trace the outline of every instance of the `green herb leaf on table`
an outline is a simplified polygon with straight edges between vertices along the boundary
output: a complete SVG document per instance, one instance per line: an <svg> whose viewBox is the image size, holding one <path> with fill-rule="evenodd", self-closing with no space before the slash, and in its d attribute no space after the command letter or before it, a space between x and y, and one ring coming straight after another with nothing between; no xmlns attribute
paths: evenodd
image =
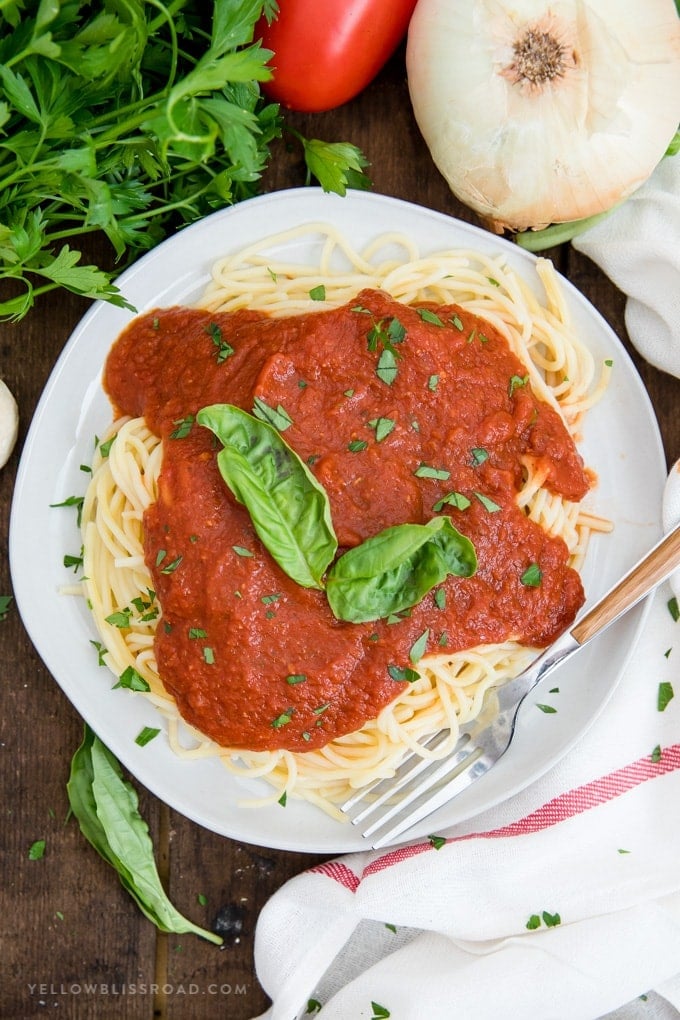
<svg viewBox="0 0 680 1020"><path fill-rule="evenodd" d="M40 839L33 842L29 848L28 853L28 860L39 860L44 857L46 846L46 842L44 839Z"/></svg>
<svg viewBox="0 0 680 1020"><path fill-rule="evenodd" d="M302 142L309 180L314 176L325 192L335 192L342 196L346 195L347 187L365 191L371 184L364 172L369 164L359 149L350 143L342 142L325 142L318 139L305 139L299 136Z"/></svg>
<svg viewBox="0 0 680 1020"><path fill-rule="evenodd" d="M331 520L328 496L309 469L273 426L232 405L220 404L202 408L197 415L197 423L213 431L223 446L216 459L223 478L237 500L246 506L261 542L288 576L304 587L322 588L324 575L337 550L337 541Z"/></svg>
<svg viewBox="0 0 680 1020"><path fill-rule="evenodd" d="M163 889L156 866L147 824L139 813L137 795L131 784L124 779L118 762L92 730L86 726L83 742L73 757L67 789L70 805L84 835L95 849L116 871L122 884L145 915L162 931L177 933L194 933L216 944L223 943L220 937L194 924L177 911Z"/></svg>

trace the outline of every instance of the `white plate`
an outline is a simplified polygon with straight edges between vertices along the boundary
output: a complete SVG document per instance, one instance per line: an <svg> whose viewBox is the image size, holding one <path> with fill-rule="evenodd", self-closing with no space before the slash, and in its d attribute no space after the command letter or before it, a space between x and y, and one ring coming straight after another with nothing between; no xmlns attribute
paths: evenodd
<svg viewBox="0 0 680 1020"><path fill-rule="evenodd" d="M15 598L29 634L46 665L73 704L129 771L158 797L189 818L221 834L267 847L333 853L363 848L360 835L349 825L337 822L308 805L296 802L256 810L237 807L237 801L253 791L253 784L231 777L217 760L179 761L160 737L142 749L134 741L143 725L160 725L156 711L144 698L112 686L110 673L100 667L90 641L97 638L83 600L59 591L75 577L62 566L64 553L77 553L80 543L73 511L49 506L84 491L86 479L80 467L91 460L94 436L102 433L110 419L110 407L100 387L100 374L109 346L132 314L105 303L96 303L76 328L55 366L35 413L20 463L11 515L10 554ZM206 285L210 265L221 255L301 222L325 220L339 226L360 247L377 234L396 228L414 238L424 252L450 247L467 247L494 254L503 248L510 264L534 286L533 256L481 230L433 211L390 198L355 191L342 198L312 189L294 189L253 199L204 219L155 248L123 274L118 282L127 299L141 312L157 306L193 301ZM649 399L625 350L602 318L567 281L563 282L574 319L598 360L614 358L613 380L603 400L588 416L582 449L587 463L596 470L600 484L589 498L594 508L615 521L615 535L592 541L583 579L591 600L601 594L653 544L660 532L659 513L665 470L661 441ZM548 715L536 709L541 693L525 705L511 750L489 775L416 828L420 836L470 817L509 797L548 770L591 724L612 693L642 624L644 610L639 608L564 667L559 675L559 712ZM298 241L286 254L304 261L312 252Z"/></svg>

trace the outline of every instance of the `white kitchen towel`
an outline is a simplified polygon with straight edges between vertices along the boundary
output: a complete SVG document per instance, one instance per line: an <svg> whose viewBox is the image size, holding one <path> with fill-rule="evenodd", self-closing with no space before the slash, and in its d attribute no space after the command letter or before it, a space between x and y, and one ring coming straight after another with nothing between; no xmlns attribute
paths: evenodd
<svg viewBox="0 0 680 1020"><path fill-rule="evenodd" d="M625 311L626 328L635 347L653 366L680 377L680 154L663 158L650 178L616 209L572 241L573 247L590 257L627 296Z"/></svg>
<svg viewBox="0 0 680 1020"><path fill-rule="evenodd" d="M274 1002L267 1020L291 1020L319 1007L324 1020L386 1016L401 1020L438 1016L495 1020L531 1015L544 1020L592 1020L635 1000L648 1006L651 988L664 1008L680 1007L680 708L680 627L668 585L655 594L643 634L608 706L569 754L543 777L513 799L449 831L391 850L350 854L311 869L289 881L265 906L256 929L256 966L260 981Z"/></svg>

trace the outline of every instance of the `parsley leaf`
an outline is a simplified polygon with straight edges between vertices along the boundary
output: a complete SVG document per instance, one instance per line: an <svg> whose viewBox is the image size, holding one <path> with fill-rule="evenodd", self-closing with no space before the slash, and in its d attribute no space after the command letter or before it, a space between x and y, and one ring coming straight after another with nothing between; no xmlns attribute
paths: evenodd
<svg viewBox="0 0 680 1020"><path fill-rule="evenodd" d="M204 4L186 0L171 4L115 3L27 3L9 0L1 6L0 81L0 283L6 296L0 303L0 319L20 319L46 294L61 287L89 299L102 299L121 307L133 307L115 283L117 275L141 254L183 226L221 208L255 195L270 158L272 143L287 131L300 141L309 177L316 177L324 189L345 194L347 188L368 187L365 156L351 143L309 141L287 127L278 105L263 98L259 84L271 77L270 53L253 36L260 13L274 14L274 0L217 0ZM115 270L84 263L79 241L94 231L105 235L115 257ZM217 357L229 356L226 348L218 348Z"/></svg>
<svg viewBox="0 0 680 1020"><path fill-rule="evenodd" d="M659 712L664 712L674 695L673 685L669 682L661 682L658 687L657 702L657 708Z"/></svg>
<svg viewBox="0 0 680 1020"><path fill-rule="evenodd" d="M369 164L359 149L350 143L342 142L329 143L316 139L301 139L308 172L308 182L311 177L315 177L325 192L332 191L344 196L348 187L366 190L370 184L363 171Z"/></svg>

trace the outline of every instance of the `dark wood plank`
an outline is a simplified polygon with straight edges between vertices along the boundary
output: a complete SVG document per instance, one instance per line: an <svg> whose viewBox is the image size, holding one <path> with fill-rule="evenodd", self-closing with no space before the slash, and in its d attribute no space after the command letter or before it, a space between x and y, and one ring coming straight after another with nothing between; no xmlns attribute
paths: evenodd
<svg viewBox="0 0 680 1020"><path fill-rule="evenodd" d="M61 1017L102 1017L101 1004L113 989L140 978L140 965L150 981L154 976L155 934L151 926L140 921L114 874L83 839L73 818L69 819L66 786L71 755L82 739L82 723L43 665L25 633L15 610L0 625L2 673L2 709L0 713L0 794L3 816L0 828L0 858L5 879L0 887L0 942L3 947L3 979L0 994L0 1016L24 1020L58 1008ZM1 360L0 371L17 398L21 413L21 434L16 452L0 474L0 528L6 550L10 502L19 453L35 404L61 347L87 306L77 298L64 296L17 325L0 325ZM140 997L128 1000L126 1015L133 1018L150 1016L149 1001ZM7 594L11 587L6 554L0 560L0 591ZM29 861L28 854L33 841L45 839L45 857ZM152 824L159 808L143 794L143 810Z"/></svg>

